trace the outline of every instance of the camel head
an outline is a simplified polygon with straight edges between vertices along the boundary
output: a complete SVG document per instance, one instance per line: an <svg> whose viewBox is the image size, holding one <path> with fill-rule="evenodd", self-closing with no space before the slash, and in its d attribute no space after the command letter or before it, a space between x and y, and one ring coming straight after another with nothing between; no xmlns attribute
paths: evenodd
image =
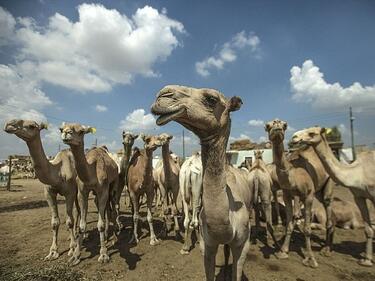
<svg viewBox="0 0 375 281"><path fill-rule="evenodd" d="M40 136L40 131L43 129L47 129L47 124L43 123L38 124L37 122L30 120L14 119L9 121L5 124L4 131L10 134L14 134L25 141L30 141L39 136Z"/></svg>
<svg viewBox="0 0 375 281"><path fill-rule="evenodd" d="M71 146L83 146L84 144L84 135L88 133L95 133L96 131L95 127L86 126L76 123L67 123L63 122L60 128L61 136L61 137L64 143Z"/></svg>
<svg viewBox="0 0 375 281"><path fill-rule="evenodd" d="M156 149L162 145L160 140L159 137L160 136L156 136L141 134L141 137L144 142L144 146L145 150L151 151L155 151Z"/></svg>
<svg viewBox="0 0 375 281"><path fill-rule="evenodd" d="M275 119L271 121L266 123L265 126L265 130L268 134L269 136L269 140L272 142L280 143L283 142L285 136L285 132L287 128L287 122L277 119Z"/></svg>
<svg viewBox="0 0 375 281"><path fill-rule="evenodd" d="M263 158L262 157L264 156L262 156L264 152L263 150L258 150L254 151L254 153L255 159L258 159L262 160Z"/></svg>
<svg viewBox="0 0 375 281"><path fill-rule="evenodd" d="M293 134L291 141L291 145L295 146L302 145L310 145L314 146L318 145L321 141L325 140L325 135L329 129L327 129L319 127L310 127L312 128L305 129L297 132Z"/></svg>
<svg viewBox="0 0 375 281"><path fill-rule="evenodd" d="M132 134L131 132L127 132L123 131L122 135L123 141L123 145L130 146L130 147L133 146L135 139L137 139L138 135L139 134Z"/></svg>
<svg viewBox="0 0 375 281"><path fill-rule="evenodd" d="M166 133L163 133L159 135L159 139L161 143L161 145L164 145L169 144L170 140L173 139L173 136Z"/></svg>
<svg viewBox="0 0 375 281"><path fill-rule="evenodd" d="M227 99L223 94L216 90L205 88L200 89L175 85L169 85L160 90L154 103L151 109L152 113L159 116L156 122L159 126L164 125L173 120L181 124L185 127L193 132L202 139L216 135L223 131L223 128L227 128L230 123L230 119L229 112L239 110L243 101L237 96Z"/></svg>

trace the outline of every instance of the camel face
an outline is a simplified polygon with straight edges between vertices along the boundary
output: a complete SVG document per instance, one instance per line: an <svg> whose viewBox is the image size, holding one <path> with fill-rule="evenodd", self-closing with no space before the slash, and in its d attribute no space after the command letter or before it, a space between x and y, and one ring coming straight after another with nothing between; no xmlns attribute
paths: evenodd
<svg viewBox="0 0 375 281"><path fill-rule="evenodd" d="M170 85L165 87L158 92L157 98L151 109L152 113L159 116L156 122L159 126L164 125L173 120L181 124L188 129L192 131L200 137L205 137L213 134L221 128L221 124L220 120L228 102L224 95L216 90L204 88L200 89L174 85Z"/></svg>
<svg viewBox="0 0 375 281"><path fill-rule="evenodd" d="M39 135L40 130L41 130L48 127L43 123L40 124L40 126L37 122L30 120L14 119L9 121L5 124L4 131L10 134L14 134L25 141L29 141L33 139Z"/></svg>
<svg viewBox="0 0 375 281"><path fill-rule="evenodd" d="M169 144L170 140L173 139L173 136L166 133L163 133L159 135L159 139L161 143L161 145Z"/></svg>
<svg viewBox="0 0 375 281"><path fill-rule="evenodd" d="M283 142L285 136L285 132L287 128L287 122L277 119L275 119L271 121L266 123L265 127L265 131L268 132L269 137L270 141L279 143Z"/></svg>
<svg viewBox="0 0 375 281"><path fill-rule="evenodd" d="M91 132L92 133L96 130L92 127L86 126L76 123L63 123L61 127L60 126L61 137L64 143L68 145L78 146L83 145L84 141L84 135Z"/></svg>
<svg viewBox="0 0 375 281"><path fill-rule="evenodd" d="M138 135L139 134L132 134L131 132L127 132L123 131L122 138L123 136L123 145L133 146L135 139L137 139Z"/></svg>
<svg viewBox="0 0 375 281"><path fill-rule="evenodd" d="M144 142L144 148L149 151L154 151L159 147L162 145L160 140L158 136L145 135L141 135L142 138Z"/></svg>
<svg viewBox="0 0 375 281"><path fill-rule="evenodd" d="M295 146L296 145L315 145L319 144L322 140L322 134L324 134L326 130L324 129L326 128L314 127L310 127L312 128L305 129L297 132L293 134L291 142L291 145Z"/></svg>
<svg viewBox="0 0 375 281"><path fill-rule="evenodd" d="M262 160L262 156L264 151L262 150L258 150L254 152L255 159L259 159Z"/></svg>

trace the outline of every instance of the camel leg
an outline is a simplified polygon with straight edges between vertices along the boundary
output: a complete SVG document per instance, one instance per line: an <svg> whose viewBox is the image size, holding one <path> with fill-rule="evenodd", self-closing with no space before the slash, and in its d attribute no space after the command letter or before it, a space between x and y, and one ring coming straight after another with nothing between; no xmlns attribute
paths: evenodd
<svg viewBox="0 0 375 281"><path fill-rule="evenodd" d="M310 267L314 268L318 267L318 264L315 258L311 248L311 214L312 204L314 196L313 194L308 194L310 195L307 195L304 202L305 206L305 210L304 225L303 231L305 236L306 246L306 257L303 261L303 264Z"/></svg>
<svg viewBox="0 0 375 281"><path fill-rule="evenodd" d="M109 198L109 187L107 186L103 186L101 191L97 193L98 199L98 220L97 227L99 232L100 238L100 257L99 255L98 261L102 263L107 262L108 262L110 258L109 257L107 253L106 241L105 232L105 223L104 221L105 219L107 206ZM106 219L108 221L109 218Z"/></svg>
<svg viewBox="0 0 375 281"><path fill-rule="evenodd" d="M277 219L277 225L280 226L282 225L282 221L280 213L280 209L277 195L277 189L273 189L272 192L275 204L275 208Z"/></svg>
<svg viewBox="0 0 375 281"><path fill-rule="evenodd" d="M75 194L74 197L76 210L75 214L74 225L74 232L76 238L79 232L79 224L81 215L81 211L78 200L78 194Z"/></svg>
<svg viewBox="0 0 375 281"><path fill-rule="evenodd" d="M51 245L49 254L43 259L46 260L54 260L58 258L59 257L57 241L58 233L60 222L58 211L57 202L56 198L57 194L51 190L51 188L52 187L46 186L44 190L47 201L52 213L51 222L52 229L53 233L52 245Z"/></svg>
<svg viewBox="0 0 375 281"><path fill-rule="evenodd" d="M205 242L204 244L204 265L205 269L206 281L214 281L215 277L215 260L218 248L218 245L212 246L208 246Z"/></svg>
<svg viewBox="0 0 375 281"><path fill-rule="evenodd" d="M74 252L75 248L77 244L75 238L75 234L74 227L75 223L74 222L73 211L73 207L75 202L75 198L76 196L72 195L74 196L67 196L66 199L66 212L67 216L66 223L68 229L70 233L70 244L69 249L68 256L72 256Z"/></svg>
<svg viewBox="0 0 375 281"><path fill-rule="evenodd" d="M158 244L159 242L159 241L156 237L153 226L153 217L152 206L154 198L154 194L153 189L151 192L147 193L147 220L149 225L150 233L150 245L152 245L153 246Z"/></svg>
<svg viewBox="0 0 375 281"><path fill-rule="evenodd" d="M285 232L286 232L284 241L282 246L279 252L276 253L277 258L281 259L285 259L288 258L289 247L292 233L294 228L294 223L293 208L292 197L289 191L285 190L283 190L283 195L285 204L286 212L286 225Z"/></svg>
<svg viewBox="0 0 375 281"><path fill-rule="evenodd" d="M243 266L246 259L247 254L250 247L249 239L246 239L244 244L240 245L239 247L237 246L231 248L233 257L232 276L232 281L241 281L242 279Z"/></svg>
<svg viewBox="0 0 375 281"><path fill-rule="evenodd" d="M356 203L360 211L365 225L366 245L366 250L365 259L361 259L359 260L359 264L363 266L372 266L373 264L372 260L373 256L373 244L374 230L372 227L370 218L369 211L366 204L366 198L360 197L354 197Z"/></svg>
<svg viewBox="0 0 375 281"><path fill-rule="evenodd" d="M183 255L189 254L191 237L191 232L190 228L189 205L185 198L182 198L183 205L185 218L184 219L184 244L180 252Z"/></svg>
<svg viewBox="0 0 375 281"><path fill-rule="evenodd" d="M326 222L326 243L325 247L322 248L321 253L322 255L327 256L331 256L332 254L333 239L335 230L335 225L333 222L332 213L332 209L333 191L332 180L329 179L323 191L323 203L325 210L327 219Z"/></svg>
<svg viewBox="0 0 375 281"><path fill-rule="evenodd" d="M130 197L132 205L133 221L133 236L129 242L130 243L134 243L138 244L139 243L138 234L138 229L139 211L139 196L138 196L132 192L130 192Z"/></svg>
<svg viewBox="0 0 375 281"><path fill-rule="evenodd" d="M265 194L261 193L260 196L261 196L262 208L265 214L267 231L267 244L270 246L273 240L277 248L279 248L279 245L277 240L274 234L274 230L272 224L272 208L270 198L270 192L265 192Z"/></svg>
<svg viewBox="0 0 375 281"><path fill-rule="evenodd" d="M177 189L178 190L173 190L172 207L172 214L174 221L174 227L176 237L178 234L179 236L180 229L178 221L178 213L177 202L179 190Z"/></svg>

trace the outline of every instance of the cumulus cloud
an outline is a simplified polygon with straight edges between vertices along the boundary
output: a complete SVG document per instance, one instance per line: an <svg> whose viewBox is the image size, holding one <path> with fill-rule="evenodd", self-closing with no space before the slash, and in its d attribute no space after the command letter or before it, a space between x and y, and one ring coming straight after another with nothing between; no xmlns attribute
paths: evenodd
<svg viewBox="0 0 375 281"><path fill-rule="evenodd" d="M371 86L363 86L358 82L353 83L351 86L345 88L338 82L332 84L325 81L324 75L312 60L306 60L301 67L295 66L291 67L291 77L290 79L291 89L293 93L292 97L295 102L310 103L313 107L321 109L344 108L351 106L359 108L367 106L375 103L375 85Z"/></svg>
<svg viewBox="0 0 375 281"><path fill-rule="evenodd" d="M252 141L251 137L247 135L242 133L243 134L241 134L237 137L230 136L229 139L229 141L234 141L246 139L250 139Z"/></svg>
<svg viewBox="0 0 375 281"><path fill-rule="evenodd" d="M145 114L145 110L143 109L137 109L127 115L125 119L120 121L120 129L123 130L142 130L148 130L155 129L157 128L156 123L156 121L154 117L151 113L147 114Z"/></svg>
<svg viewBox="0 0 375 281"><path fill-rule="evenodd" d="M96 111L99 112L105 112L109 109L105 106L103 105L96 105L95 108Z"/></svg>
<svg viewBox="0 0 375 281"><path fill-rule="evenodd" d="M45 132L45 134L43 140L44 140L46 144L55 144L62 143L61 138L61 134L59 128L59 126L55 124L48 124L48 128Z"/></svg>
<svg viewBox="0 0 375 281"><path fill-rule="evenodd" d="M224 43L220 49L219 53L213 56L208 57L201 61L196 62L195 67L198 74L204 77L208 77L211 73L210 71L215 69L219 70L223 69L225 64L235 61L237 58L237 52L243 49L248 48L255 56L259 48L260 41L259 37L252 33L248 34L244 31L238 33L228 42Z"/></svg>
<svg viewBox="0 0 375 281"><path fill-rule="evenodd" d="M248 124L251 126L257 127L261 127L264 126L264 121L259 119L251 119L253 120L249 120Z"/></svg>
<svg viewBox="0 0 375 281"><path fill-rule="evenodd" d="M160 12L149 6L137 9L135 13L130 17L113 9L108 9L99 4L80 4L78 8L78 21L73 21L58 13L50 17L46 26L40 26L33 18L18 18L18 28L14 29L16 21L12 15L4 10L0 10L0 44L7 38L13 36L20 47L17 54L17 62L20 72L24 75L32 76L38 80L61 86L81 92L109 92L114 84L130 84L134 75L153 76L157 75L153 69L154 64L165 60L180 43L176 35L184 32L183 24L168 17L165 10Z"/></svg>

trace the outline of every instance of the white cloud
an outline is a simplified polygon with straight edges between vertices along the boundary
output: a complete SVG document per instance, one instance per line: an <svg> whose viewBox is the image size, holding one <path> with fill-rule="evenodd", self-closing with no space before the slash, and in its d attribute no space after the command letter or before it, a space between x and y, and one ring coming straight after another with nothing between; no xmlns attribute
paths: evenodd
<svg viewBox="0 0 375 281"><path fill-rule="evenodd" d="M261 136L260 138L259 136L258 143L266 142L269 141L267 137L263 136Z"/></svg>
<svg viewBox="0 0 375 281"><path fill-rule="evenodd" d="M46 143L47 144L57 144L62 142L61 139L61 134L59 130L59 126L54 124L48 124L48 129L45 131L44 140Z"/></svg>
<svg viewBox="0 0 375 281"><path fill-rule="evenodd" d="M96 105L95 108L96 111L99 112L105 112L109 109L105 106L103 105Z"/></svg>
<svg viewBox="0 0 375 281"><path fill-rule="evenodd" d="M99 4L83 4L78 6L78 21L73 21L58 13L50 17L47 26L40 26L33 18L18 18L18 28L14 31L15 20L12 15L0 9L0 45L3 40L2 36L9 37L12 32L20 47L17 54L17 64L22 75L32 77L39 81L44 81L81 92L109 92L114 84L129 84L137 74L149 77L158 75L153 70L154 64L165 60L180 43L176 35L184 32L183 24L168 17L165 12L161 12L149 6L137 9L135 13L130 18L114 9L108 9Z"/></svg>
<svg viewBox="0 0 375 281"><path fill-rule="evenodd" d="M337 82L332 84L325 82L324 75L317 66L315 66L312 60L306 60L303 64L301 68L297 66L293 66L291 69L291 76L290 80L293 100L298 102L309 103L314 107L323 109L342 108L351 106L361 108L375 103L375 85L371 86L363 86L358 82L353 83L351 86L345 88L341 86L341 84Z"/></svg>
<svg viewBox="0 0 375 281"><path fill-rule="evenodd" d="M264 126L264 121L259 119L251 119L253 120L249 120L248 124L251 126L257 127L261 127Z"/></svg>
<svg viewBox="0 0 375 281"><path fill-rule="evenodd" d="M208 57L201 61L196 62L195 66L198 74L204 77L210 76L210 71L214 69L219 70L223 69L224 65L227 63L235 61L237 58L237 52L242 49L249 48L252 53L254 54L259 50L260 38L252 33L248 34L244 31L238 33L228 42L224 43L217 55Z"/></svg>
<svg viewBox="0 0 375 281"><path fill-rule="evenodd" d="M13 36L16 23L16 21L12 15L7 11L0 7L0 46L7 44L11 41Z"/></svg>
<svg viewBox="0 0 375 281"><path fill-rule="evenodd" d="M127 115L125 119L120 121L120 129L123 130L146 130L157 129L155 117L150 113L145 115L145 110L143 109L137 109Z"/></svg>
<svg viewBox="0 0 375 281"><path fill-rule="evenodd" d="M250 139L250 141L252 141L251 137L247 135L242 133L243 134L241 134L237 137L230 136L229 139L229 141L234 141L246 139Z"/></svg>

